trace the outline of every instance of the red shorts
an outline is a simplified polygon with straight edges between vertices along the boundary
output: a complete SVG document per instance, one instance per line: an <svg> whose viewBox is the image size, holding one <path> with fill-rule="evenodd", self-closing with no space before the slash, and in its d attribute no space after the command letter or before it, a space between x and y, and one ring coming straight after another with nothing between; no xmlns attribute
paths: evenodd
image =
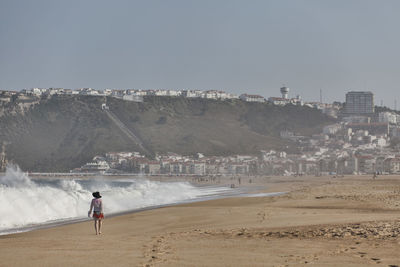
<svg viewBox="0 0 400 267"><path fill-rule="evenodd" d="M93 212L93 218L99 219L103 219L104 217L103 213L99 212L95 212L97 211Z"/></svg>

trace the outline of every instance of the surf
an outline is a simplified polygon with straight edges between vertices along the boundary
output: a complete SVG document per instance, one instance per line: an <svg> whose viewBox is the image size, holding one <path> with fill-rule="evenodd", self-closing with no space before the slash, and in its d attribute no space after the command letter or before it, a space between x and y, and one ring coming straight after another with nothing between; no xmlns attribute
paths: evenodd
<svg viewBox="0 0 400 267"><path fill-rule="evenodd" d="M102 193L104 205L104 212L106 216L154 206L166 205L183 202L225 193L231 190L223 187L197 187L187 182L163 182L153 181L143 178L137 178L113 180L99 177L91 179L80 179L76 178L58 179L47 178L43 179L32 179L15 165L7 168L4 176L0 176L0 232L8 233L14 230L49 223L77 220L82 220L86 218L92 196L91 192L98 191Z"/></svg>

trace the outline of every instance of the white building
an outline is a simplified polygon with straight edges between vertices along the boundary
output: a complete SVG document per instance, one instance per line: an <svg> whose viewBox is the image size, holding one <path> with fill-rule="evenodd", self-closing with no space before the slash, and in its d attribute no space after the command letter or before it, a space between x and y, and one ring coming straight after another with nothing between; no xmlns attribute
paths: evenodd
<svg viewBox="0 0 400 267"><path fill-rule="evenodd" d="M382 138L377 138L376 140L375 138L376 145L379 147L384 147L388 144L387 143L386 139Z"/></svg>
<svg viewBox="0 0 400 267"><path fill-rule="evenodd" d="M324 127L323 128L323 133L329 135L333 135L337 133L337 132L341 130L342 126L339 124L335 124L331 125L328 125Z"/></svg>
<svg viewBox="0 0 400 267"><path fill-rule="evenodd" d="M252 95L246 94L242 94L239 96L239 100L240 99L247 102L265 102L265 98L259 95Z"/></svg>
<svg viewBox="0 0 400 267"><path fill-rule="evenodd" d="M210 91L205 91L204 94L204 98L211 99L216 99L214 100L218 99L218 92L214 90L208 90Z"/></svg>
<svg viewBox="0 0 400 267"><path fill-rule="evenodd" d="M274 105L283 106L290 103L290 100L288 99L277 97L269 97L268 100L268 102L274 104Z"/></svg>
<svg viewBox="0 0 400 267"><path fill-rule="evenodd" d="M200 90L183 90L182 93L183 96L186 97L190 98L201 97L203 96L203 92Z"/></svg>
<svg viewBox="0 0 400 267"><path fill-rule="evenodd" d="M380 112L379 115L379 122L386 122L392 124L397 124L397 119L398 115L394 113L388 112Z"/></svg>
<svg viewBox="0 0 400 267"><path fill-rule="evenodd" d="M39 88L33 88L30 90L32 94L39 96L43 94L45 92L46 92L47 89Z"/></svg>
<svg viewBox="0 0 400 267"><path fill-rule="evenodd" d="M286 130L280 132L280 137L286 139L290 139L295 137L294 133L290 131Z"/></svg>
<svg viewBox="0 0 400 267"><path fill-rule="evenodd" d="M220 99L227 99L229 98L229 94L225 92L221 91L217 91L216 94L217 98Z"/></svg>
<svg viewBox="0 0 400 267"><path fill-rule="evenodd" d="M51 95L62 94L64 93L64 89L62 88L51 88L47 89L47 94Z"/></svg>
<svg viewBox="0 0 400 267"><path fill-rule="evenodd" d="M147 90L135 89L128 89L127 92L127 94L138 96L146 96L147 94Z"/></svg>
<svg viewBox="0 0 400 267"><path fill-rule="evenodd" d="M112 90L110 89L104 89L102 90L98 90L99 95L110 96L112 95Z"/></svg>
<svg viewBox="0 0 400 267"><path fill-rule="evenodd" d="M89 95L96 96L100 95L98 91L94 89L90 88L80 88L79 90L78 88L79 94L84 95Z"/></svg>
<svg viewBox="0 0 400 267"><path fill-rule="evenodd" d="M190 172L191 174L200 175L204 175L206 171L205 164L204 162L194 162L190 164Z"/></svg>
<svg viewBox="0 0 400 267"><path fill-rule="evenodd" d="M98 160L100 161L92 162L88 163L81 167L81 170L84 172L96 172L103 173L109 169L111 169L106 161L102 161Z"/></svg>
<svg viewBox="0 0 400 267"><path fill-rule="evenodd" d="M167 96L167 90L155 90L154 93L154 95L159 96Z"/></svg>
<svg viewBox="0 0 400 267"><path fill-rule="evenodd" d="M172 97L176 96L180 96L182 92L178 90L167 90L167 96L174 96Z"/></svg>

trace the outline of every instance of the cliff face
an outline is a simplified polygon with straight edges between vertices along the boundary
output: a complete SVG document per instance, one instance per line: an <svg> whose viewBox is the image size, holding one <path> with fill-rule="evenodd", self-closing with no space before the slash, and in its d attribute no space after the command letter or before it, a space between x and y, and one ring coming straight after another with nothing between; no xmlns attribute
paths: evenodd
<svg viewBox="0 0 400 267"><path fill-rule="evenodd" d="M309 108L292 106L280 107L256 103L247 103L239 100L219 101L199 99L160 97L149 97L142 103L131 102L107 97L107 104L112 112L122 123L140 139L142 145L150 152L174 152L184 154L192 154L199 152L209 155L252 154L262 149L293 149L292 144L279 138L279 131L286 129L302 134L309 134L319 131L322 126L333 121L317 111ZM7 157L26 171L67 171L72 168L80 166L97 155L112 151L141 151L141 147L122 131L101 107L105 97L83 96L54 96L36 102L23 110L17 108L18 100L13 103L8 103L0 119L0 141L10 142L7 146Z"/></svg>

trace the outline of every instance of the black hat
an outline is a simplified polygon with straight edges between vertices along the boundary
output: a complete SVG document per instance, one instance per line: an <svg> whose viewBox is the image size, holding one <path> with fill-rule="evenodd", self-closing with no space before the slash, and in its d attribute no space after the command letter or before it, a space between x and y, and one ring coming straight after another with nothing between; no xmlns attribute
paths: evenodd
<svg viewBox="0 0 400 267"><path fill-rule="evenodd" d="M93 197L97 198L101 198L102 197L98 191L96 192L94 192L92 193Z"/></svg>

